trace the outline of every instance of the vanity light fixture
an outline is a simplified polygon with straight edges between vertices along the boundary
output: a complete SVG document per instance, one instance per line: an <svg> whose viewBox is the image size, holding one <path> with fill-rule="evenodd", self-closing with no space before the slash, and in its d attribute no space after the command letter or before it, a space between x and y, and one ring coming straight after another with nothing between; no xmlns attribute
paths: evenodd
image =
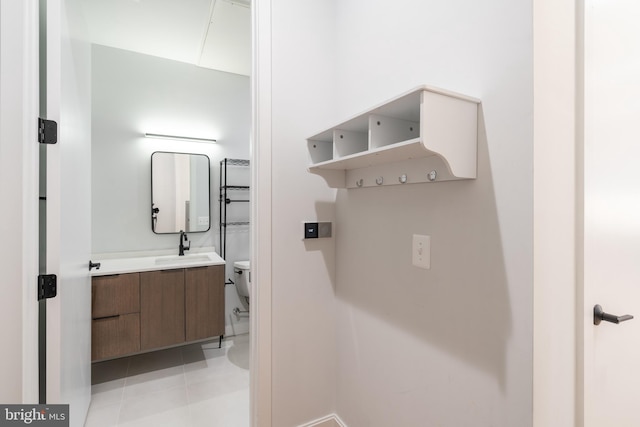
<svg viewBox="0 0 640 427"><path fill-rule="evenodd" d="M218 142L214 139L201 138L193 137L182 136L170 135L159 134L149 133L145 133L144 136L148 138L163 139L178 140L196 142L213 143Z"/></svg>

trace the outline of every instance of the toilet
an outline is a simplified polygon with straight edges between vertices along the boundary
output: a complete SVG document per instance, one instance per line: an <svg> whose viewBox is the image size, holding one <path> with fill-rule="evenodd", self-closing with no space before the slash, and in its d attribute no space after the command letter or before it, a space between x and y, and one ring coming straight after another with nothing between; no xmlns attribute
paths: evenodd
<svg viewBox="0 0 640 427"><path fill-rule="evenodd" d="M250 268L250 261L237 261L233 263L234 270L235 286L239 296L249 303L251 285Z"/></svg>

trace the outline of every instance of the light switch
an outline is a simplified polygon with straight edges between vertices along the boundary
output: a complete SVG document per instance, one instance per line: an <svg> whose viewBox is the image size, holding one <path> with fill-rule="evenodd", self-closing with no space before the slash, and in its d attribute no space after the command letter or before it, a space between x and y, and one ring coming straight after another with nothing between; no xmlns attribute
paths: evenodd
<svg viewBox="0 0 640 427"><path fill-rule="evenodd" d="M304 224L304 239L313 239L318 238L318 223L316 222L307 222L305 223Z"/></svg>
<svg viewBox="0 0 640 427"><path fill-rule="evenodd" d="M412 251L412 262L414 266L425 269L430 269L430 236L413 234Z"/></svg>

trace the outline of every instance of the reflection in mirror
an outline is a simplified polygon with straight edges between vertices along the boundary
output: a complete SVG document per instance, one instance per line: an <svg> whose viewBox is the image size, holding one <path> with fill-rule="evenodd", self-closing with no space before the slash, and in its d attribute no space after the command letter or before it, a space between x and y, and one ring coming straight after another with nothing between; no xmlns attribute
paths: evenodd
<svg viewBox="0 0 640 427"><path fill-rule="evenodd" d="M152 229L156 234L186 232L201 232L208 231L210 227L210 164L208 156L199 154L176 153L166 152L154 152L151 157L151 167L152 175L151 179L152 197L151 215L152 219Z"/></svg>

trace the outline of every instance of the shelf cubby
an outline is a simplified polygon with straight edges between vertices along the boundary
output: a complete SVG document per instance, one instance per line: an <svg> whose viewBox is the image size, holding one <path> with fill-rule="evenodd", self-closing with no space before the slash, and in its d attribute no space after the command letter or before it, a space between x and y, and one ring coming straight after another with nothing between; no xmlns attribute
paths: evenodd
<svg viewBox="0 0 640 427"><path fill-rule="evenodd" d="M354 154L365 152L368 150L368 134L365 132L352 131L340 129L333 130L333 137L334 157L339 158Z"/></svg>
<svg viewBox="0 0 640 427"><path fill-rule="evenodd" d="M318 164L329 161L333 160L333 155L334 147L332 139L327 140L321 139L309 139L308 142L308 148L311 159L312 164Z"/></svg>
<svg viewBox="0 0 640 427"><path fill-rule="evenodd" d="M307 139L311 163L309 171L324 177L329 185L336 188L351 188L410 183L431 182L476 178L478 100L471 97L427 86L422 86L377 106L344 122Z"/></svg>
<svg viewBox="0 0 640 427"><path fill-rule="evenodd" d="M411 121L373 114L369 116L369 147L373 150L389 145L411 140L419 137L419 122Z"/></svg>

